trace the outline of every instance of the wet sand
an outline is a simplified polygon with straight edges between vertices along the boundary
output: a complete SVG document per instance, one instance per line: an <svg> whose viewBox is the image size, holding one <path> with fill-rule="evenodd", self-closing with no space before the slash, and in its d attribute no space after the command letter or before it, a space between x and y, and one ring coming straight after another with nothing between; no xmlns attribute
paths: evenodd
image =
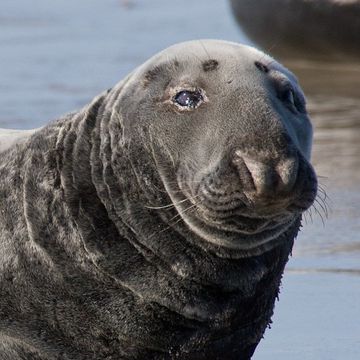
<svg viewBox="0 0 360 360"><path fill-rule="evenodd" d="M118 0L81 0L56 3L43 0L33 0L30 4L24 0L3 0L0 19L0 127L20 129L40 127L50 120L84 105L94 96L114 84L130 71L159 50L176 42L198 38L216 38L248 42L235 23L226 2L200 0L195 2L187 0L175 4L162 0L147 1L143 0L122 1ZM358 359L360 351L360 143L360 64L328 64L299 61L286 65L296 72L308 97L308 107L315 127L315 140L313 161L327 195L326 203L331 209L327 220L320 203L307 214L284 277L283 288L274 315L272 329L267 331L254 356L255 360L279 360Z"/></svg>

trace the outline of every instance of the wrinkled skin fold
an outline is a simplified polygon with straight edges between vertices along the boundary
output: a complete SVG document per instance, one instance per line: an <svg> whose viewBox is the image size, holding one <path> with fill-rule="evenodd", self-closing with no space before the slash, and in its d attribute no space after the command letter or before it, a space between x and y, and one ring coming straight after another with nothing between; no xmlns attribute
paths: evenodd
<svg viewBox="0 0 360 360"><path fill-rule="evenodd" d="M311 205L316 195L316 176L309 162L312 132L301 91L293 75L280 65L257 50L237 44L211 40L177 45L155 56L112 89L100 95L87 106L48 125L20 143L5 150L0 158L0 267L0 354L6 359L250 359L271 318L283 271L301 223L301 213Z"/></svg>

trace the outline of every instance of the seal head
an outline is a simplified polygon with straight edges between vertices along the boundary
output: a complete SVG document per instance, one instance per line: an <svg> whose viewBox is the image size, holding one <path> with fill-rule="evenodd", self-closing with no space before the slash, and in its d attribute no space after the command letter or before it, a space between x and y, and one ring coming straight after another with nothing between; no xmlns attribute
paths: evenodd
<svg viewBox="0 0 360 360"><path fill-rule="evenodd" d="M304 96L294 75L270 57L255 49L239 44L214 40L185 43L171 47L153 58L137 70L124 90L125 104L120 111L123 121L125 138L140 139L148 147L169 198L168 203L154 203L148 206L154 208L173 203L179 215L176 220L182 219L198 238L194 239L205 248L227 257L251 256L268 250L280 242L284 233L297 222L302 212L312 204L316 195L316 176L309 162L312 138L312 128L306 110Z"/></svg>

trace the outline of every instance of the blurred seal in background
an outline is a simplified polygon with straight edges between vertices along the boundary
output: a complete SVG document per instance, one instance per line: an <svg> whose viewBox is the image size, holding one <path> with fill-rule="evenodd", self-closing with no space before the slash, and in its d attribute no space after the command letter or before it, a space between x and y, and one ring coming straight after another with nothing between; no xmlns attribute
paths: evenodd
<svg viewBox="0 0 360 360"><path fill-rule="evenodd" d="M360 59L360 0L318 0L314 1L304 0L230 0L234 15L238 22L249 37L267 51L277 56L283 61L296 58L318 59L328 61L337 60L342 61L355 61Z"/></svg>

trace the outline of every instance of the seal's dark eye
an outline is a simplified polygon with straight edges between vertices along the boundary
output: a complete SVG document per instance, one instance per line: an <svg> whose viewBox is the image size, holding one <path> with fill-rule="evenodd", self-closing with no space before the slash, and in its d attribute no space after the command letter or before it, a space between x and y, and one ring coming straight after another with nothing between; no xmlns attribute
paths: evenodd
<svg viewBox="0 0 360 360"><path fill-rule="evenodd" d="M276 94L278 98L287 109L294 113L302 113L306 114L306 110L305 99L301 91L297 86L296 82L292 83L289 79L284 76L284 74L275 74L273 81L274 86L276 91Z"/></svg>
<svg viewBox="0 0 360 360"><path fill-rule="evenodd" d="M291 105L295 106L295 97L294 93L292 89L288 89L283 93L282 98L282 100L286 102Z"/></svg>
<svg viewBox="0 0 360 360"><path fill-rule="evenodd" d="M302 107L294 91L291 87L284 87L286 88L282 89L279 95L280 100L289 108L293 111L302 111Z"/></svg>
<svg viewBox="0 0 360 360"><path fill-rule="evenodd" d="M175 103L182 107L192 109L196 108L199 104L199 103L203 101L203 97L200 91L198 90L194 91L182 90L175 95L174 99Z"/></svg>

